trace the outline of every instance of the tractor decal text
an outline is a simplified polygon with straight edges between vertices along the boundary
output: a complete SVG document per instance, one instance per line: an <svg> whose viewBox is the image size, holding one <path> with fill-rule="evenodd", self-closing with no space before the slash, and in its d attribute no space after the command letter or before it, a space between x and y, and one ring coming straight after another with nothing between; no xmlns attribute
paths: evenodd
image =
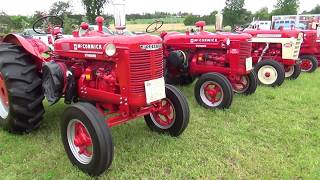
<svg viewBox="0 0 320 180"><path fill-rule="evenodd" d="M140 45L140 48L144 50L157 50L161 48L162 48L162 44L150 44L146 45Z"/></svg>
<svg viewBox="0 0 320 180"><path fill-rule="evenodd" d="M190 38L190 43L211 43L218 42L218 39L212 38L198 38L196 39L192 38L191 40Z"/></svg>
<svg viewBox="0 0 320 180"><path fill-rule="evenodd" d="M100 44L74 44L74 50L102 50L103 48L104 47Z"/></svg>

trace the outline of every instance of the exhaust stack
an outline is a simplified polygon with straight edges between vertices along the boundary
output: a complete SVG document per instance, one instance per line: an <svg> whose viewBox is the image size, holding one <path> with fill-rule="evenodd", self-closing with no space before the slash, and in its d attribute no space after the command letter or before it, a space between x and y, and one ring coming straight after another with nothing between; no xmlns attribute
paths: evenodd
<svg viewBox="0 0 320 180"><path fill-rule="evenodd" d="M219 12L215 15L216 19L216 24L215 25L216 31L222 31L223 29L223 14L222 14Z"/></svg>
<svg viewBox="0 0 320 180"><path fill-rule="evenodd" d="M114 18L115 24L114 24L117 31L122 32L125 28L126 30L126 19L125 4L125 0L115 0L114 2L113 0L114 12Z"/></svg>

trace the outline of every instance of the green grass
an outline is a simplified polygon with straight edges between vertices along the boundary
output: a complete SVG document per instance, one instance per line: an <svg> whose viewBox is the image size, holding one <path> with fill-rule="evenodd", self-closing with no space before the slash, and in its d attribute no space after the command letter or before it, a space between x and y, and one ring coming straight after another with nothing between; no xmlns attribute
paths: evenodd
<svg viewBox="0 0 320 180"><path fill-rule="evenodd" d="M204 109L198 106L193 96L193 86L181 88L189 100L191 112L190 124L184 134L178 138L172 138L166 135L160 135L149 131L142 119L112 129L113 138L115 146L115 157L111 168L101 177L111 179L181 179L199 178L203 179L224 178L233 179L237 178L254 179L258 178L269 179L273 178L290 179L317 179L320 175L320 90L320 71L313 74L303 74L297 81L286 81L282 87L276 89L264 87L259 87L255 95L247 97L236 95L231 109L224 111L212 111ZM0 129L0 179L86 179L90 178L71 165L64 151L60 140L59 123L59 118L65 106L61 104L51 107L46 106L46 115L42 126L38 131L22 136L10 134Z"/></svg>

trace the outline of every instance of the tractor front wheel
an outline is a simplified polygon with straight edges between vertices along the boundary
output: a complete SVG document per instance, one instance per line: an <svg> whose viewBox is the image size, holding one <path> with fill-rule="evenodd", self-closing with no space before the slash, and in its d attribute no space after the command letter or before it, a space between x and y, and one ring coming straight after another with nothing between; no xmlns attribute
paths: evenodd
<svg viewBox="0 0 320 180"><path fill-rule="evenodd" d="M228 79L224 76L220 74L216 73L208 73L201 76L200 77L195 86L195 97L198 103L202 106L209 109L226 109L230 107L232 103L233 99L233 93L232 86Z"/></svg>
<svg viewBox="0 0 320 180"><path fill-rule="evenodd" d="M257 76L255 72L256 71L251 71L250 74L243 76L240 78L240 82L238 83L232 83L234 92L239 94L250 95L254 93L255 93L256 90L258 85L258 81Z"/></svg>
<svg viewBox="0 0 320 180"><path fill-rule="evenodd" d="M44 98L41 86L42 83L35 65L31 56L20 47L9 43L1 43L0 46L0 125L11 132L20 133L29 132L39 127L44 113L44 108L42 102Z"/></svg>
<svg viewBox="0 0 320 180"><path fill-rule="evenodd" d="M65 150L72 164L76 166L81 170L86 173L92 176L97 176L104 172L105 170L109 168L112 162L114 153L114 146L112 140L111 133L105 122L103 117L97 109L92 105L88 103L76 103L66 108L62 116L61 125L61 135Z"/></svg>
<svg viewBox="0 0 320 180"><path fill-rule="evenodd" d="M285 68L286 72L285 73L285 77L288 79L293 80L297 79L300 75L301 73L301 69L300 65L292 65L294 66L287 67Z"/></svg>
<svg viewBox="0 0 320 180"><path fill-rule="evenodd" d="M172 136L176 137L182 134L188 125L190 116L190 112L187 100L180 90L175 87L171 85L166 85L166 98L162 100L161 99L159 111L150 114L145 116L145 121L148 127L152 130L159 133L168 133Z"/></svg>
<svg viewBox="0 0 320 180"><path fill-rule="evenodd" d="M272 60L262 60L257 64L255 68L258 78L260 84L273 87L281 86L283 83L285 79L285 70L283 66L283 65L276 61Z"/></svg>
<svg viewBox="0 0 320 180"><path fill-rule="evenodd" d="M318 67L318 62L316 57L311 55L302 55L301 57L300 55L301 63L301 70L302 72L313 73Z"/></svg>

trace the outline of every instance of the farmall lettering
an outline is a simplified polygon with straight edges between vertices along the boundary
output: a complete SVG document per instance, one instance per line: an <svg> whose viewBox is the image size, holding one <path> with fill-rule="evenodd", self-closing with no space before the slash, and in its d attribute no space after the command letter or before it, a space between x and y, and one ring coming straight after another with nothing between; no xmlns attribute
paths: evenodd
<svg viewBox="0 0 320 180"><path fill-rule="evenodd" d="M103 49L103 45L101 44L74 44L74 50L101 50Z"/></svg>

